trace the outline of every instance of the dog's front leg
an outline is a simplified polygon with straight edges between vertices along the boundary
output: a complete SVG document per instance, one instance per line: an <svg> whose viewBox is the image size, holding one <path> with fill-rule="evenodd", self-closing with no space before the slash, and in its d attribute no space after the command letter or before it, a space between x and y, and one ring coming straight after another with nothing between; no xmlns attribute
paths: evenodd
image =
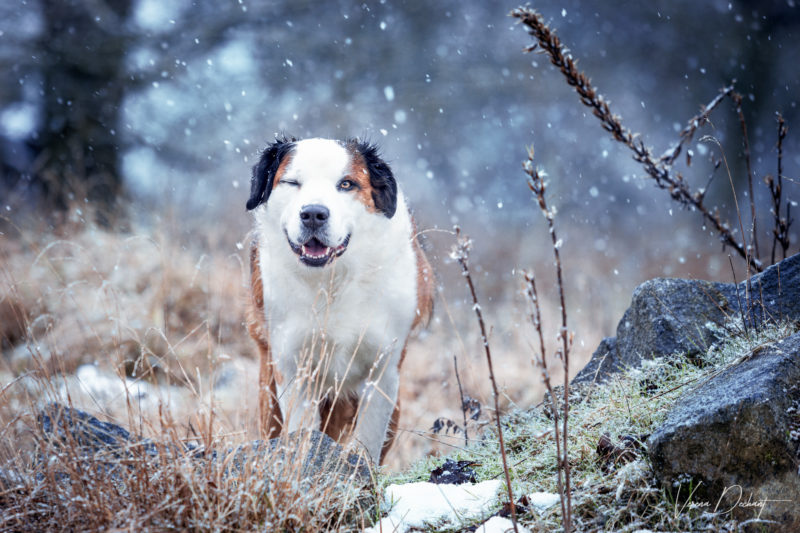
<svg viewBox="0 0 800 533"><path fill-rule="evenodd" d="M320 429L320 419L319 410L309 386L309 379L299 371L295 377L283 385L277 385L278 400L283 418L284 429L288 434L303 428Z"/></svg>
<svg viewBox="0 0 800 533"><path fill-rule="evenodd" d="M399 372L395 356L388 364L386 370L376 369L379 376L373 380L368 381L363 385L361 393L362 398L354 434L356 441L364 447L374 463L379 465L383 445L385 441L389 424L397 399L399 384Z"/></svg>

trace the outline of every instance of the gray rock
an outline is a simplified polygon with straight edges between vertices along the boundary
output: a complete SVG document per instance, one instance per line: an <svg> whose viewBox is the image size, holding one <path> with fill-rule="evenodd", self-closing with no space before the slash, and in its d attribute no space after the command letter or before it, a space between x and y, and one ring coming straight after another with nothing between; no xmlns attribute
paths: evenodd
<svg viewBox="0 0 800 533"><path fill-rule="evenodd" d="M37 419L43 435L46 439L63 444L69 443L74 444L88 454L103 450L112 452L126 449L132 444L143 444L149 453L153 454L158 453L153 443L147 440L132 436L129 432L119 425L108 422L103 422L91 415L83 411L56 403L51 403L40 412Z"/></svg>
<svg viewBox="0 0 800 533"><path fill-rule="evenodd" d="M234 468L240 472L246 469L246 465L254 463L268 457L271 462L291 469L293 474L302 479L309 478L317 478L323 475L334 474L342 478L353 479L358 482L370 482L372 478L368 460L363 456L353 453L346 453L342 446L326 434L315 430L300 430L289 434L285 439L279 437L265 441L256 441L240 446L231 452Z"/></svg>
<svg viewBox="0 0 800 533"><path fill-rule="evenodd" d="M740 520L752 519L760 513L760 518L777 522L781 530L800 531L800 474L798 470L798 444L793 438L792 431L796 431L798 422L797 408L800 403L800 332L771 346L756 350L750 357L726 369L676 401L666 420L647 440L647 449L657 478L676 492L679 485L683 488L678 498L680 508L687 497L689 482L696 488L692 502L710 502L709 512L719 504L718 511L727 511ZM767 501L763 507L747 507L744 503Z"/></svg>
<svg viewBox="0 0 800 533"><path fill-rule="evenodd" d="M617 357L617 337L606 337L601 342L586 365L573 379L571 383L573 385L585 383L592 383L596 381L603 381L603 378L610 375L614 372L619 371L623 366Z"/></svg>
<svg viewBox="0 0 800 533"><path fill-rule="evenodd" d="M226 451L208 451L192 445L182 445L181 449L171 446L158 445L151 440L135 436L117 424L102 421L81 410L54 403L42 410L37 419L44 438L59 445L71 444L78 448L81 457L109 475L114 475L119 467L116 458L143 451L155 460L171 460L178 456L187 456L196 460L199 467L207 460L220 461L233 466L227 471L239 475L266 461L271 465L284 465L301 479L310 479L332 475L359 483L369 483L372 478L368 462L365 458L353 453L346 453L341 445L323 433L311 430L293 432L285 438L277 438L266 441L254 441Z"/></svg>
<svg viewBox="0 0 800 533"><path fill-rule="evenodd" d="M751 320L757 322L764 319L771 320L800 320L800 252L772 266L763 272L751 278L751 285L753 297L751 304ZM741 282L739 286L740 298L744 306L744 291L746 282ZM764 309L760 308L763 300Z"/></svg>
<svg viewBox="0 0 800 533"><path fill-rule="evenodd" d="M626 368L638 366L642 360L680 353L690 356L705 352L716 339L719 328L728 319L745 320L750 328L764 321L785 320L800 320L800 253L775 265L746 281L739 284L689 280L656 278L643 283L635 289L630 306L618 324L616 337L604 339L585 368L580 371L573 380L573 384L603 382L612 374ZM750 308L748 314L739 311Z"/></svg>

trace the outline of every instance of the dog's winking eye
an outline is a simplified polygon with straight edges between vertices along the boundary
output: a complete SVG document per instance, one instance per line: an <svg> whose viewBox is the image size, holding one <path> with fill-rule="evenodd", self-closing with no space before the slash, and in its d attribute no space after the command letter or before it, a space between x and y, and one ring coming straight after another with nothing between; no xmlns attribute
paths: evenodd
<svg viewBox="0 0 800 533"><path fill-rule="evenodd" d="M289 180L283 179L285 180L280 180L279 184L284 184L296 187L297 187L301 186L299 182L295 180Z"/></svg>
<svg viewBox="0 0 800 533"><path fill-rule="evenodd" d="M337 189L341 191L349 191L358 188L358 186L352 179L345 178L340 181L337 185Z"/></svg>

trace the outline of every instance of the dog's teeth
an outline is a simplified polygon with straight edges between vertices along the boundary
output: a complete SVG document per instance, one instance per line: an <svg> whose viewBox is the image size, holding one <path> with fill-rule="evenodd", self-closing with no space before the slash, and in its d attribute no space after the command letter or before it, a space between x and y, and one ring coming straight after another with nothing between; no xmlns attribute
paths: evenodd
<svg viewBox="0 0 800 533"><path fill-rule="evenodd" d="M324 255L329 255L331 253L332 249L330 247L326 247L326 249Z"/></svg>
<svg viewBox="0 0 800 533"><path fill-rule="evenodd" d="M308 255L308 253L305 245L302 245L301 248L302 255Z"/></svg>

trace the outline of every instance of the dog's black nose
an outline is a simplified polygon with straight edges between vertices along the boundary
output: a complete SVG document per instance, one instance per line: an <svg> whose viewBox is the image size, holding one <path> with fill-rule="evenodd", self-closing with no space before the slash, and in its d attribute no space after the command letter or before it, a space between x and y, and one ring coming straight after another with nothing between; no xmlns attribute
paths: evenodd
<svg viewBox="0 0 800 533"><path fill-rule="evenodd" d="M300 214L301 220L304 226L310 229L316 229L324 225L329 217L329 209L321 204L310 204L302 207Z"/></svg>

